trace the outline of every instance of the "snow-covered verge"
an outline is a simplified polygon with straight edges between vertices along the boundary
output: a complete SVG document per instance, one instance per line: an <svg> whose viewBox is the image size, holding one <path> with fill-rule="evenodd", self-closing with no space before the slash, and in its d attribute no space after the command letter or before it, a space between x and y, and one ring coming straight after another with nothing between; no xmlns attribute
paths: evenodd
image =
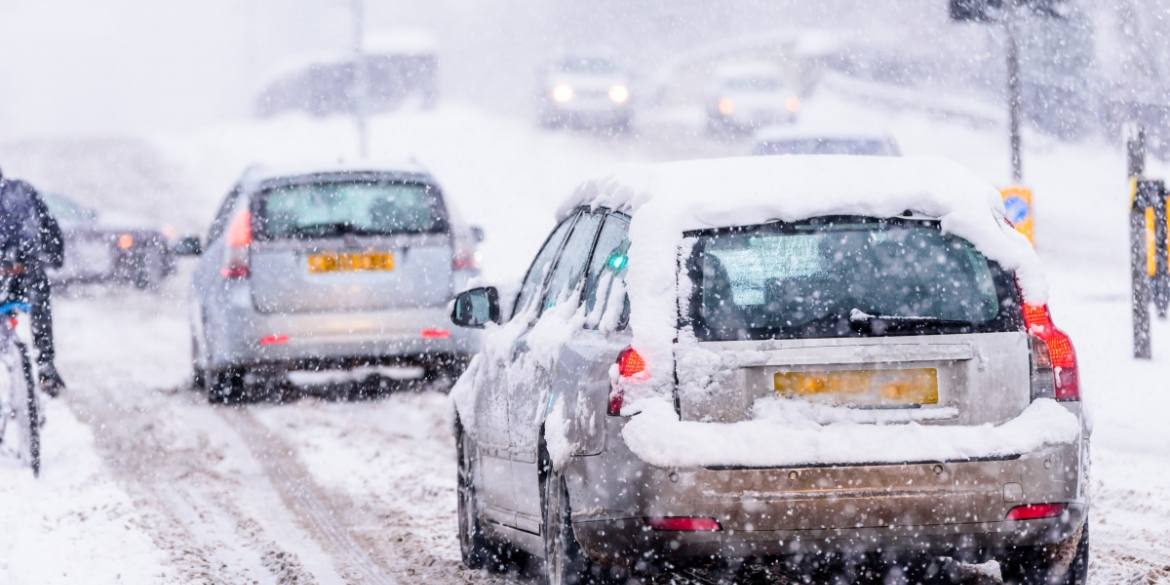
<svg viewBox="0 0 1170 585"><path fill-rule="evenodd" d="M30 470L14 460L0 458L0 584L35 585L59 583L137 583L148 584L178 582L173 572L166 564L167 556L158 550L144 527L131 499L110 477L95 449L92 434L60 400L45 400L47 422L42 437L44 447L41 478L34 478Z"/></svg>
<svg viewBox="0 0 1170 585"><path fill-rule="evenodd" d="M642 402L643 411L629 420L622 433L626 443L633 453L651 464L666 467L694 467L724 465L755 467L772 467L824 462L843 464L973 459L1031 452L1046 446L1075 442L1080 432L1080 424L1076 416L1052 400L1042 399L1035 402L1014 419L1001 425L961 426L924 425L913 422L902 424L869 424L846 421L820 424L803 414L772 405L753 420L730 423L679 421L672 405L658 400Z"/></svg>

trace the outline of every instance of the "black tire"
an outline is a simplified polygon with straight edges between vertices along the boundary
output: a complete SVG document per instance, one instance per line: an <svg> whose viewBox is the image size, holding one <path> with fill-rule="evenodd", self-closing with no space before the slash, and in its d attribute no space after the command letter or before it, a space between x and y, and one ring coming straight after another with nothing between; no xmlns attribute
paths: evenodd
<svg viewBox="0 0 1170 585"><path fill-rule="evenodd" d="M1086 585L1089 562L1089 534L1088 521L1087 517L1082 527L1073 534L1068 541L1054 545L1030 547L1023 547L1011 551L1006 561L1001 564L1005 584L1028 585Z"/></svg>
<svg viewBox="0 0 1170 585"><path fill-rule="evenodd" d="M143 253L136 267L133 281L136 288L140 290L157 290L165 278L166 272L165 260L161 251L152 247Z"/></svg>
<svg viewBox="0 0 1170 585"><path fill-rule="evenodd" d="M29 460L34 476L39 476L40 464L40 439L39 435L40 421L39 404L37 398L32 366L27 346L19 341L17 345L21 355L22 368L27 390L26 403L26 420L20 425L24 428L27 442Z"/></svg>
<svg viewBox="0 0 1170 585"><path fill-rule="evenodd" d="M545 556L541 576L545 585L602 585L609 582L606 568L588 559L576 538L571 521L571 506L566 483L560 472L554 469L550 458L542 444L540 462L542 513L542 538L544 542Z"/></svg>
<svg viewBox="0 0 1170 585"><path fill-rule="evenodd" d="M226 368L209 371L207 377L207 393L209 403L218 404L238 404L244 401L245 394L244 381L244 373L242 368Z"/></svg>
<svg viewBox="0 0 1170 585"><path fill-rule="evenodd" d="M456 437L458 464L457 493L458 534L463 564L470 569L484 569L500 572L506 570L509 560L500 547L491 542L483 532L480 516L475 484L475 447L469 434L465 432L461 424L457 420L456 427Z"/></svg>

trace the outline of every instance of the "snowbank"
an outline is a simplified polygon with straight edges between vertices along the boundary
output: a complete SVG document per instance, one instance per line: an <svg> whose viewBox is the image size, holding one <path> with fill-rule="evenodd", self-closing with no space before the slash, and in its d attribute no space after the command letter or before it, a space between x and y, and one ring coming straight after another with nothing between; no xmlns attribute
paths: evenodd
<svg viewBox="0 0 1170 585"><path fill-rule="evenodd" d="M844 420L827 424L774 412L758 412L755 420L724 424L680 421L671 404L664 400L645 400L640 403L643 412L631 418L623 430L623 438L633 453L650 464L665 467L739 466L772 467L827 462L842 464L964 460L1027 453L1047 446L1077 441L1081 426L1076 416L1051 399L1040 399L1033 403L1016 418L1001 425L961 426L922 425L915 422L903 424L866 424Z"/></svg>
<svg viewBox="0 0 1170 585"><path fill-rule="evenodd" d="M822 215L847 214L880 217L898 216L907 210L940 219L943 230L972 242L985 256L1016 272L1025 300L1038 305L1047 301L1047 284L1037 256L1025 238L1005 223L1006 214L999 193L990 183L951 161L936 157L780 156L735 158L677 162L655 165L622 165L609 174L582 183L558 211L561 218L578 206L607 207L632 214L627 284L632 308L630 325L634 333L634 347L646 360L655 394L666 395L671 376L657 374L673 372L672 343L676 336L677 309L676 272L684 230L756 224L774 219L796 221Z"/></svg>

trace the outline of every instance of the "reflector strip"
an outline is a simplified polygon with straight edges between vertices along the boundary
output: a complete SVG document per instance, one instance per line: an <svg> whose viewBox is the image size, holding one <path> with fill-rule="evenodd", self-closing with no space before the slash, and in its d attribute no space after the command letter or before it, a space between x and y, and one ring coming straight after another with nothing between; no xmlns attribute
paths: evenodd
<svg viewBox="0 0 1170 585"><path fill-rule="evenodd" d="M437 328L435 329L423 329L421 332L421 337L425 339L446 339L451 337L450 331L446 329Z"/></svg>
<svg viewBox="0 0 1170 585"><path fill-rule="evenodd" d="M1067 509L1067 504L1061 503L1051 503L1049 504L1037 504L1015 507L1008 514L1006 518L1007 521L1038 519L1060 516Z"/></svg>
<svg viewBox="0 0 1170 585"><path fill-rule="evenodd" d="M289 335L269 335L259 339L259 345L268 345L285 344L289 342Z"/></svg>
<svg viewBox="0 0 1170 585"><path fill-rule="evenodd" d="M652 517L645 519L646 524L654 530L667 531L718 531L722 529L720 525L714 518L692 517Z"/></svg>

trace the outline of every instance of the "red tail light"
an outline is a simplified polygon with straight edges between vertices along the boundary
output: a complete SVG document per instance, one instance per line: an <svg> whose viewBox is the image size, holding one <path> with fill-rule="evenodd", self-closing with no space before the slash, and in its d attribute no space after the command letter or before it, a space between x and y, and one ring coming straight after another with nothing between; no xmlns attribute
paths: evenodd
<svg viewBox="0 0 1170 585"><path fill-rule="evenodd" d="M437 328L439 329L425 329L421 330L421 337L425 339L447 339L451 337L450 331L446 329Z"/></svg>
<svg viewBox="0 0 1170 585"><path fill-rule="evenodd" d="M646 364L643 358L632 348L627 348L620 353L617 360L618 372L622 378L630 378L645 371ZM611 386L609 401L607 410L607 414L613 416L619 416L623 405L623 392L620 387L615 386Z"/></svg>
<svg viewBox="0 0 1170 585"><path fill-rule="evenodd" d="M453 256L452 263L453 270L479 270L479 252L458 252Z"/></svg>
<svg viewBox="0 0 1170 585"><path fill-rule="evenodd" d="M236 279L247 278L250 274L248 248L252 241L251 215L248 210L240 210L234 217L228 229L226 237L225 258L224 265L221 269L221 275L227 279Z"/></svg>
<svg viewBox="0 0 1170 585"><path fill-rule="evenodd" d="M1011 509L1005 519L1009 521L1016 520L1025 520L1047 518L1060 516L1066 509L1068 505L1061 503L1053 503L1051 504L1038 504L1019 506Z"/></svg>
<svg viewBox="0 0 1170 585"><path fill-rule="evenodd" d="M1047 305L1033 305L1025 304L1023 308L1025 323L1028 331L1033 337L1033 344L1043 343L1047 350L1054 381L1054 397L1058 400L1080 400L1078 367L1075 352L1070 338L1063 332L1056 328L1052 321ZM1039 351L1034 346L1033 355L1044 352L1042 347ZM1036 364L1034 359L1034 366L1044 368L1046 364Z"/></svg>
<svg viewBox="0 0 1170 585"><path fill-rule="evenodd" d="M259 339L259 345L270 345L285 344L289 342L289 335L269 335Z"/></svg>
<svg viewBox="0 0 1170 585"><path fill-rule="evenodd" d="M720 525L714 518L692 517L652 517L645 519L646 524L654 530L667 531L718 531L722 529Z"/></svg>

